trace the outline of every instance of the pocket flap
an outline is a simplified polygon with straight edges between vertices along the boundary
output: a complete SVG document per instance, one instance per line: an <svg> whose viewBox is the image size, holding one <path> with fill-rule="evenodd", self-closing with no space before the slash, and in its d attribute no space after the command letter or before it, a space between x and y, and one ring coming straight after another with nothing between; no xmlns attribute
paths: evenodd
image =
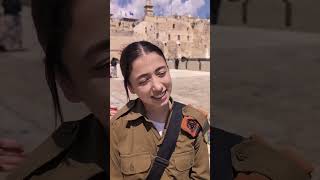
<svg viewBox="0 0 320 180"><path fill-rule="evenodd" d="M150 167L151 163L151 158L149 153L145 153L147 154L138 154L121 156L120 158L121 160L121 169L122 173L127 175L140 173L143 172L147 171Z"/></svg>
<svg viewBox="0 0 320 180"><path fill-rule="evenodd" d="M176 168L178 171L185 171L189 169L193 166L194 162L194 152L192 151L188 152L187 152L179 154L175 154L175 158L174 156Z"/></svg>

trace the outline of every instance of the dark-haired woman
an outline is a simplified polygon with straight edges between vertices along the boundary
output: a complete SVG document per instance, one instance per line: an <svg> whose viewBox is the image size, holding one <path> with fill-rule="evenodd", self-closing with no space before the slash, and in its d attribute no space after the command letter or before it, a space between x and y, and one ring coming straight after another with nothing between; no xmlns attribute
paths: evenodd
<svg viewBox="0 0 320 180"><path fill-rule="evenodd" d="M108 92L107 83L109 63L108 62L108 39L106 31L107 1L93 0L32 0L32 14L39 41L45 53L45 62L46 77L53 98L56 115L62 122L59 128L38 147L28 155L28 157L15 172L9 175L8 179L42 179L46 180L71 179L83 180L92 179L106 179L107 162L105 156L107 156L106 148L107 142L106 134L107 123L109 119L107 116ZM71 102L85 104L92 113L81 120L77 121L63 121L58 95L57 86L60 86L66 98Z"/></svg>
<svg viewBox="0 0 320 180"><path fill-rule="evenodd" d="M172 83L169 69L162 51L156 46L149 42L143 41L131 43L123 50L120 61L120 65L124 80L124 86L129 100L129 91L139 97L130 101L112 118L110 126L110 175L111 179L175 179L210 179L209 158L207 146L204 136L208 125L207 118L202 112L191 106L186 106L175 101L170 97L172 89Z"/></svg>

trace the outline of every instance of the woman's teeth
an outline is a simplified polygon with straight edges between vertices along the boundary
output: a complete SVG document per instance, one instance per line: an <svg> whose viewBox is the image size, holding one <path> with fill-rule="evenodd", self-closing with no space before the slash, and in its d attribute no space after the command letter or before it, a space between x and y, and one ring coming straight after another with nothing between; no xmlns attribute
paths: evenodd
<svg viewBox="0 0 320 180"><path fill-rule="evenodd" d="M153 98L160 99L166 94L166 91L164 91L164 92L160 94L157 96L153 96Z"/></svg>

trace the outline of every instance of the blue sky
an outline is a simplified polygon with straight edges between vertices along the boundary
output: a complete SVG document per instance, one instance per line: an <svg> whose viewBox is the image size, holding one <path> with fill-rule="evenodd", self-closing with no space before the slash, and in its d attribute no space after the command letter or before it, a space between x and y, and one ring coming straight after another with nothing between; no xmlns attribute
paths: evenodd
<svg viewBox="0 0 320 180"><path fill-rule="evenodd" d="M155 13L157 15L171 15L171 6L172 8L172 14L198 16L202 18L210 17L210 0L152 0L153 2ZM115 17L132 16L136 18L140 18L144 15L143 9L144 3L145 5L145 0L111 0L111 12Z"/></svg>

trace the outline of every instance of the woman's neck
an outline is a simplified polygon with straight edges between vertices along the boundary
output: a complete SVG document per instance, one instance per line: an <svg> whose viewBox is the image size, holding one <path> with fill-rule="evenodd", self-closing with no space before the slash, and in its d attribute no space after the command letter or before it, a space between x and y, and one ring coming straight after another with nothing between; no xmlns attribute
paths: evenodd
<svg viewBox="0 0 320 180"><path fill-rule="evenodd" d="M145 106L146 112L147 112L146 114L149 119L157 122L164 123L165 123L168 117L170 111L169 106L169 102L168 104L160 108L157 108Z"/></svg>

